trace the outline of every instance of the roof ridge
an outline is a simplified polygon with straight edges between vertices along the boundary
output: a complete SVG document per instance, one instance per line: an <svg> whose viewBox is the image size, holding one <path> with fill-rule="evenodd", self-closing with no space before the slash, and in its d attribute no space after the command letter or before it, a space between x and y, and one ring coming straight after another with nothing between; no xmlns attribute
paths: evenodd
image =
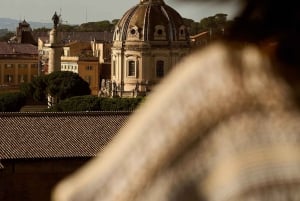
<svg viewBox="0 0 300 201"><path fill-rule="evenodd" d="M132 111L75 111L73 112L0 112L0 117L25 117L29 116L33 117L53 116L51 117L60 116L87 116L106 115L128 115L134 112Z"/></svg>

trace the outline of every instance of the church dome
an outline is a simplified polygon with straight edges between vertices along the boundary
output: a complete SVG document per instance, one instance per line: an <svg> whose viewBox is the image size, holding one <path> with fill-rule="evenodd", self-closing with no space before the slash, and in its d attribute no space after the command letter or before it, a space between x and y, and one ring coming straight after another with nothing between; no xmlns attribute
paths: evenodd
<svg viewBox="0 0 300 201"><path fill-rule="evenodd" d="M169 6L162 0L140 0L140 3L128 10L123 16L117 24L115 30L114 37L114 41L141 41L145 42L166 41L170 43L179 41L188 41L189 35L186 27L184 23L183 19L178 12Z"/></svg>

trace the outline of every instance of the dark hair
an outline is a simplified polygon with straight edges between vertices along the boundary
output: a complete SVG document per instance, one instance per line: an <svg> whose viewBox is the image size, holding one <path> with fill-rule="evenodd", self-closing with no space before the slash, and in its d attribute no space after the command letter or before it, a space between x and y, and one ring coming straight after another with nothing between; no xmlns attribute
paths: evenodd
<svg viewBox="0 0 300 201"><path fill-rule="evenodd" d="M227 32L228 33L226 39L233 41L240 41L254 43L258 43L270 39L276 40L277 44L277 55L278 59L285 63L290 65L299 66L300 62L300 10L296 1L290 0L283 1L279 0L244 0L244 7L236 18Z"/></svg>

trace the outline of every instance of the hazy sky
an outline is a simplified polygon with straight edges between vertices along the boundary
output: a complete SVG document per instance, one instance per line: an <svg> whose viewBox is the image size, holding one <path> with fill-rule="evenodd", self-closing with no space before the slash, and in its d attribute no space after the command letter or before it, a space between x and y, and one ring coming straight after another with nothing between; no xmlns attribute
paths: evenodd
<svg viewBox="0 0 300 201"><path fill-rule="evenodd" d="M133 6L139 3L140 0L66 0L0 0L0 17L11 18L21 20L25 19L28 21L51 22L51 18L55 11L61 13L64 23L75 24L80 24L85 22L117 19L121 18L125 11L126 11ZM183 17L192 19L198 21L203 18L218 13L224 13L229 14L229 18L233 18L238 7L235 2L230 4L228 3L224 4L216 3L192 3L183 1L179 2L175 0L165 0L165 2L179 12Z"/></svg>

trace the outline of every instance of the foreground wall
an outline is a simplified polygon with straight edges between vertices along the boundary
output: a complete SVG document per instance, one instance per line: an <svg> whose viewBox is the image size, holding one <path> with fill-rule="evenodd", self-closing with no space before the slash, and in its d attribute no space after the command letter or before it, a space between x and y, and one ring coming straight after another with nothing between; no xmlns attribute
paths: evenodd
<svg viewBox="0 0 300 201"><path fill-rule="evenodd" d="M89 159L86 158L75 158L71 159L52 159L24 160L1 160L1 163L5 168L0 170L0 201L46 201L50 200L50 196L52 189L60 180L68 175L81 166L85 162Z"/></svg>

